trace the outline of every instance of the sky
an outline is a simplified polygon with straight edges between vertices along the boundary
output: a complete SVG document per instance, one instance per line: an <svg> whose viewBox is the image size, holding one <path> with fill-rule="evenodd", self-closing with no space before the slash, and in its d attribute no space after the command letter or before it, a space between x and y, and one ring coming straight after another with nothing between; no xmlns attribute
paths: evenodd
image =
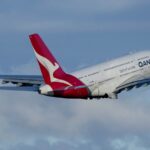
<svg viewBox="0 0 150 150"><path fill-rule="evenodd" d="M50 48L53 53L66 71L71 72L99 63L110 60L129 53L133 53L144 50L150 50L150 0L97 0L39 0L1 0L0 5L0 74L40 74L39 70L28 36L33 33L39 33ZM0 91L0 150L50 150L56 150L60 149L65 150L134 150L150 150L150 108L150 87L142 87L144 88L134 90L130 92L125 92L120 95L118 100L112 100L108 99L88 101L66 99L60 99L41 96L36 93L28 92Z"/></svg>

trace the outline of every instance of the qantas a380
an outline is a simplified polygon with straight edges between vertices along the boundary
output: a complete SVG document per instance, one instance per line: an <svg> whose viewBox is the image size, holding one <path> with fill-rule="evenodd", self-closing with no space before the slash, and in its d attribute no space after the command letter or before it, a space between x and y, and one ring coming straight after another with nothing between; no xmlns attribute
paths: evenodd
<svg viewBox="0 0 150 150"><path fill-rule="evenodd" d="M6 75L1 75L0 78L3 84L10 83L17 85L12 87L6 86L2 86L0 89L15 90L26 90L37 91L39 94L47 96L65 98L87 99L100 98L108 98L117 99L119 93L125 90L128 91L134 88L134 87L138 88L144 85L150 85L150 51L145 51L123 57L104 63L75 72L71 74L66 73L62 68L38 34L31 34L29 38L33 47L42 75L42 76Z"/></svg>

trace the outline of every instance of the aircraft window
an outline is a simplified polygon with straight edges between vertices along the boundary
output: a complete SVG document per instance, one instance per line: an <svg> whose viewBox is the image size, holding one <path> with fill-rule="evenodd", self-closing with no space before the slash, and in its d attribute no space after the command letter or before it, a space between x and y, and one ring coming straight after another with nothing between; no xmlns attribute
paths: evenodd
<svg viewBox="0 0 150 150"><path fill-rule="evenodd" d="M149 58L149 56L144 57L140 58L137 60L141 60Z"/></svg>
<svg viewBox="0 0 150 150"><path fill-rule="evenodd" d="M98 72L94 72L96 73L89 74L88 76L92 76L93 75L98 74Z"/></svg>
<svg viewBox="0 0 150 150"><path fill-rule="evenodd" d="M107 71L115 68L129 64L131 63L129 62L128 62L118 65L108 68L104 69L104 71Z"/></svg>
<svg viewBox="0 0 150 150"><path fill-rule="evenodd" d="M98 82L100 83L104 83L103 82L109 81L115 78L116 77L112 77L112 78L107 79L103 81Z"/></svg>
<svg viewBox="0 0 150 150"><path fill-rule="evenodd" d="M86 75L84 76L78 78L80 79L88 77L88 75Z"/></svg>
<svg viewBox="0 0 150 150"><path fill-rule="evenodd" d="M142 69L144 68L140 69L130 72L120 75L121 77L132 73L139 72L137 71L144 70Z"/></svg>

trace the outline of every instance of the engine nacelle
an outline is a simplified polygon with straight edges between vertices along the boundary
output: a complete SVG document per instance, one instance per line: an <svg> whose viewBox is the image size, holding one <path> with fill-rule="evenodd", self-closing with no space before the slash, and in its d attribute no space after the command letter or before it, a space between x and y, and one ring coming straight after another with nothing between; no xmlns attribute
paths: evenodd
<svg viewBox="0 0 150 150"><path fill-rule="evenodd" d="M38 94L49 96L53 96L54 94L53 90L49 85L45 84L46 85L41 85L39 88L38 92L40 93Z"/></svg>

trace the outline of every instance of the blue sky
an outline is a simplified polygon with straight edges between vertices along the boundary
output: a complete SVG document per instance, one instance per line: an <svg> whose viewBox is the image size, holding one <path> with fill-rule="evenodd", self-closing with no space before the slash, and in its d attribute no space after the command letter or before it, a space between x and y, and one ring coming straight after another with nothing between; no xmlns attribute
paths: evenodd
<svg viewBox="0 0 150 150"><path fill-rule="evenodd" d="M40 34L64 68L69 72L89 66L121 56L127 53L150 49L150 16L150 2L147 0L91 0L84 0L80 1L68 0L41 0L25 1L13 0L13 2L9 0L1 0L0 7L0 74L40 74L32 49L28 39L28 35L36 32ZM150 111L149 109L150 105L150 87L134 90L129 93L122 93L118 101L105 100L99 101L82 101L58 99L41 96L35 93L22 92L0 91L0 150L27 150L49 149L56 150L60 149L71 150L79 150L83 149L96 150L146 150L150 149L150 121L149 117Z"/></svg>

